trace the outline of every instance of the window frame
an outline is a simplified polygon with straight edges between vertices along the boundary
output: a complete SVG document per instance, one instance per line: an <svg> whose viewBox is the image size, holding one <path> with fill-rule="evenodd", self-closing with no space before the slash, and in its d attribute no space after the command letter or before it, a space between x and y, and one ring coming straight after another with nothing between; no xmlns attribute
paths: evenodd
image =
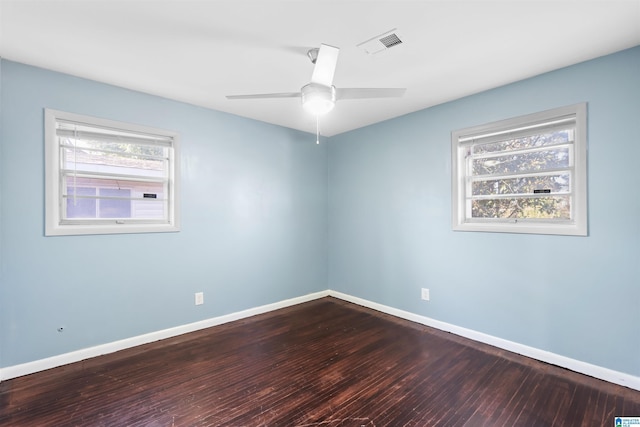
<svg viewBox="0 0 640 427"><path fill-rule="evenodd" d="M587 175L587 103L576 104L453 131L451 135L452 187L452 230L457 231L468 231L584 236L588 236ZM575 117L575 133L573 145L573 165L568 168L571 174L571 218L567 220L543 219L488 219L470 218L467 214L467 183L468 173L465 154L469 146L481 144L475 141L484 140L493 137L507 134L552 121Z"/></svg>
<svg viewBox="0 0 640 427"><path fill-rule="evenodd" d="M179 134L173 131L72 113L45 108L44 113L45 171L45 236L112 234L173 232L180 232L180 193L179 188L180 166L180 147ZM57 132L57 121L65 121L124 132L158 136L168 141L168 157L167 192L168 202L167 217L161 221L148 219L136 219L126 220L110 218L97 218L93 220L75 220L63 218L64 209L62 205L65 201L62 190L60 149Z"/></svg>

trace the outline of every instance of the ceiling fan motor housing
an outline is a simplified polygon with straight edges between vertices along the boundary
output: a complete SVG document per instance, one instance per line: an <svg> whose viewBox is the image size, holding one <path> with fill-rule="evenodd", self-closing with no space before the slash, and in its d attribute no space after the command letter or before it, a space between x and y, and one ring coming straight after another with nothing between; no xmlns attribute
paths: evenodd
<svg viewBox="0 0 640 427"><path fill-rule="evenodd" d="M327 86L315 83L309 83L301 88L301 95L303 107L306 110L315 115L322 115L327 113L332 110L335 105L336 97L336 91L334 86Z"/></svg>

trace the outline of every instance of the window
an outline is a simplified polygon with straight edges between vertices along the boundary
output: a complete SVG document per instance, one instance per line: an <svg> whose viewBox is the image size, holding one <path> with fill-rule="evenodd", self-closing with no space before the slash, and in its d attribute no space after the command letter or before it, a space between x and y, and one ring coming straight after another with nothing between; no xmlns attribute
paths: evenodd
<svg viewBox="0 0 640 427"><path fill-rule="evenodd" d="M584 103L452 132L452 221L454 230L573 235L587 235L586 166L587 149L586 132L586 105Z"/></svg>
<svg viewBox="0 0 640 427"><path fill-rule="evenodd" d="M46 109L45 114L46 210L45 235L107 234L178 231L179 227L177 179L178 175L178 135L172 132Z"/></svg>

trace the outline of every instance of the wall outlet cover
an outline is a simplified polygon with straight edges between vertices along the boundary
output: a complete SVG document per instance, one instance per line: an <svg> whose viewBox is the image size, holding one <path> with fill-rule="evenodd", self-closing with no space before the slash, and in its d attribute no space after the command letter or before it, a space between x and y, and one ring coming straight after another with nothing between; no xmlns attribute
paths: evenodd
<svg viewBox="0 0 640 427"><path fill-rule="evenodd" d="M203 292L198 292L196 293L195 294L195 305L201 305L204 303L204 299Z"/></svg>

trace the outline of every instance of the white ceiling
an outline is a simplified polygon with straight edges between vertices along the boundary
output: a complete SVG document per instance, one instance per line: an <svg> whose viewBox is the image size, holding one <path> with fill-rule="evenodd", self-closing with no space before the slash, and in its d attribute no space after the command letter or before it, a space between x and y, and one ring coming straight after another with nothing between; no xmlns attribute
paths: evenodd
<svg viewBox="0 0 640 427"><path fill-rule="evenodd" d="M173 0L0 0L0 55L6 59L29 64L309 132L315 133L315 119L303 111L299 98L248 100L227 100L224 95L299 91L310 79L313 67L305 52L323 43L341 47L334 83L336 87L407 87L403 99L343 100L320 123L322 134L331 136L640 44L640 0L493 0L444 1L286 0L213 0L205 1ZM404 43L375 55L368 55L356 45L394 28Z"/></svg>

